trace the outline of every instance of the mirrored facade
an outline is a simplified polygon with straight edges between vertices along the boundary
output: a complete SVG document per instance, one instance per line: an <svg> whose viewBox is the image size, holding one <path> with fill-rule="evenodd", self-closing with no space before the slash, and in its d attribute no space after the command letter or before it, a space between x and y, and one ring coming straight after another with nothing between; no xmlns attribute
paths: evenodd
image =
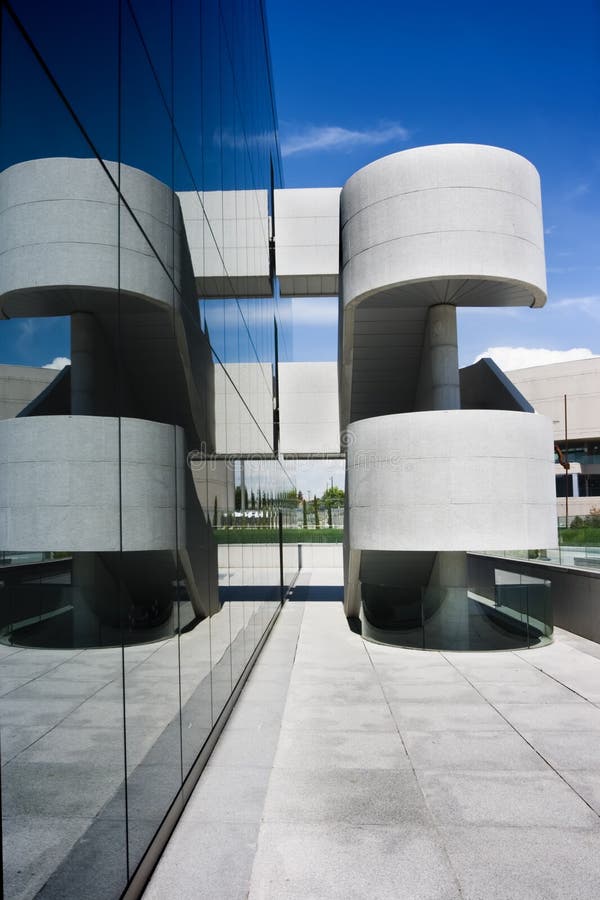
<svg viewBox="0 0 600 900"><path fill-rule="evenodd" d="M119 0L99 3L18 1L1 4L0 265L0 694L3 890L8 897L119 897L126 889L271 623L298 568L297 548L279 545L280 514L294 485L278 457L277 366L287 355L289 323L274 278L271 255L272 192L282 184L262 0L203 0L197 4ZM231 543L229 526L252 496L257 523L275 535L257 549Z"/></svg>

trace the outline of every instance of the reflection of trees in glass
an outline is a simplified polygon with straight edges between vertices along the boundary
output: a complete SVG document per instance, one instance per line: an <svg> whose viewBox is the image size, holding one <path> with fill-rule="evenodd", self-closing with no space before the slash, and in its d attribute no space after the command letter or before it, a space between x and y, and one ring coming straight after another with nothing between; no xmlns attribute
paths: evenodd
<svg viewBox="0 0 600 900"><path fill-rule="evenodd" d="M214 498L213 519L213 527L217 528L218 520L218 503L216 494Z"/></svg>
<svg viewBox="0 0 600 900"><path fill-rule="evenodd" d="M302 502L303 524L303 528L307 530L308 524L307 507L307 503L306 499L303 499Z"/></svg>
<svg viewBox="0 0 600 900"><path fill-rule="evenodd" d="M319 499L315 496L313 500L314 520L316 529L320 529L319 508Z"/></svg>

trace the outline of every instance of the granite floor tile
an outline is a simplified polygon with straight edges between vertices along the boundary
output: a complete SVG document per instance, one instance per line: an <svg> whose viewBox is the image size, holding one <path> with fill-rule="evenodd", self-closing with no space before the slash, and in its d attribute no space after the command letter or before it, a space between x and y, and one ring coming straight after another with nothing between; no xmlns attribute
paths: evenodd
<svg viewBox="0 0 600 900"><path fill-rule="evenodd" d="M600 828L580 829L532 827L479 827L444 827L441 832L451 864L461 885L461 896L466 900L568 900L597 900L600 877Z"/></svg>
<svg viewBox="0 0 600 900"><path fill-rule="evenodd" d="M395 732L327 731L309 731L302 727L298 728L285 727L281 732L274 764L275 768L307 769L312 771L318 769L352 769L356 768L401 770L410 768L410 762L399 735Z"/></svg>
<svg viewBox="0 0 600 900"><path fill-rule="evenodd" d="M496 707L516 729L525 733L534 730L563 730L567 732L584 732L595 731L600 732L600 709L588 703L560 702L550 704L534 703L504 703L497 702Z"/></svg>
<svg viewBox="0 0 600 900"><path fill-rule="evenodd" d="M523 733L527 740L550 765L560 771L564 769L600 770L600 736L597 731L548 731L528 730L524 729Z"/></svg>
<svg viewBox="0 0 600 900"><path fill-rule="evenodd" d="M430 828L414 824L352 827L340 822L321 824L263 824L252 874L249 900L366 900L460 900L458 887L436 832Z"/></svg>
<svg viewBox="0 0 600 900"><path fill-rule="evenodd" d="M412 771L392 771L369 769L308 770L288 769L273 769L263 815L264 822L311 823L335 822L357 825L432 824L422 794Z"/></svg>
<svg viewBox="0 0 600 900"><path fill-rule="evenodd" d="M435 821L442 825L505 825L513 828L525 826L586 827L600 827L598 818L572 789L553 771L544 772L529 771L523 772L419 772L419 781Z"/></svg>
<svg viewBox="0 0 600 900"><path fill-rule="evenodd" d="M511 729L503 717L486 703L457 703L447 704L440 701L431 700L430 702L421 702L407 701L391 703L390 708L401 733L405 731L456 731L460 730L473 731L503 731Z"/></svg>
<svg viewBox="0 0 600 900"><path fill-rule="evenodd" d="M144 900L167 900L175 897L179 900L198 900L205 897L214 900L247 900L257 844L259 825L211 823L209 828L204 821L189 820L184 828L178 829L170 841L144 894Z"/></svg>
<svg viewBox="0 0 600 900"><path fill-rule="evenodd" d="M593 771L561 769L560 774L566 781L600 817L600 765L598 770Z"/></svg>
<svg viewBox="0 0 600 900"><path fill-rule="evenodd" d="M542 771L547 770L547 765L522 737L513 731L487 731L477 732L448 730L435 732L404 731L402 736L413 766L418 770L429 769L467 771Z"/></svg>
<svg viewBox="0 0 600 900"><path fill-rule="evenodd" d="M396 726L386 703L382 700L378 703L349 703L341 704L327 703L307 705L303 704L286 706L285 715L282 727L304 728L310 731L326 730L331 731L341 731L396 732Z"/></svg>

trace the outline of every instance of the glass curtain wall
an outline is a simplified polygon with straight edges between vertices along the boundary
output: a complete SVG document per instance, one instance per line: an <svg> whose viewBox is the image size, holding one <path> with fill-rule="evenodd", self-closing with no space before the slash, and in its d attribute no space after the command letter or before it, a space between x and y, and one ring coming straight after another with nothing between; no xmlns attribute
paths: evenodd
<svg viewBox="0 0 600 900"><path fill-rule="evenodd" d="M277 528L281 503L294 487L278 458L274 405L278 360L286 357L286 323L278 302L269 252L273 189L282 183L262 0L207 0L189 5L160 0L57 1L0 0L0 410L0 737L4 897L112 898L124 891L273 617L298 564L286 556L283 578ZM256 515L275 532L270 543L236 544L235 514L248 510L253 495Z"/></svg>

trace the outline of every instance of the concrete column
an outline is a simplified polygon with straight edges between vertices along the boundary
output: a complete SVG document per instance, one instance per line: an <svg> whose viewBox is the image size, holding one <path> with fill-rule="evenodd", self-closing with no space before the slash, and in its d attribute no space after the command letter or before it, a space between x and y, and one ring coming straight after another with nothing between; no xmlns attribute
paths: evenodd
<svg viewBox="0 0 600 900"><path fill-rule="evenodd" d="M444 304L431 307L428 314L429 359L431 370L431 409L460 409L460 393L457 338L456 307Z"/></svg>
<svg viewBox="0 0 600 900"><path fill-rule="evenodd" d="M427 317L415 405L417 411L429 410L460 409L460 388L458 362L456 308L448 304L439 304L429 308Z"/></svg>
<svg viewBox="0 0 600 900"><path fill-rule="evenodd" d="M95 340L96 324L93 314L80 312L71 314L71 415L94 415L96 411L95 394Z"/></svg>
<svg viewBox="0 0 600 900"><path fill-rule="evenodd" d="M437 410L460 409L460 386L458 360L456 308L448 303L430 307L427 321L425 342L427 351L424 355L424 363L428 369L430 389L430 409ZM461 624L466 626L468 609L466 596L467 578L467 559L466 552L438 552L428 586L442 588L463 588L465 592L464 600L459 603L459 611L456 607L456 596L452 605L452 631L460 630Z"/></svg>

